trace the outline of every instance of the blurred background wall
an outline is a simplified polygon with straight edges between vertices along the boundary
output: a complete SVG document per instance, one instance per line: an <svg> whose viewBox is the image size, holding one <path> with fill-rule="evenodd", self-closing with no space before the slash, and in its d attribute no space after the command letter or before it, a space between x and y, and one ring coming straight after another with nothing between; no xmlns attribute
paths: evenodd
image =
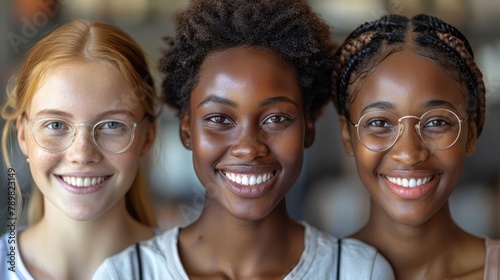
<svg viewBox="0 0 500 280"><path fill-rule="evenodd" d="M387 13L396 13L411 16L422 12L437 16L461 29L473 46L476 58L483 72L487 90L487 112L486 123L474 156L467 159L463 179L451 197L452 212L457 222L472 233L500 238L500 149L497 145L500 141L500 133L496 124L500 119L500 1L486 0L421 0L309 0L310 5L332 26L333 35L340 43L351 30L363 22L374 20ZM17 69L26 52L39 38L60 24L74 18L105 21L119 26L132 35L155 61L159 59L163 46L162 36L173 35L174 30L171 21L173 13L187 5L188 0L17 0L0 2L0 84L2 91L0 99L3 103L7 81ZM341 146L336 113L330 105L317 124L315 144L306 151L306 162L299 180L288 196L288 207L295 218L305 220L338 236L346 236L362 226L367 218L369 199L356 174L353 160L345 156ZM150 182L161 228L166 229L178 224L185 225L197 217L203 205L203 189L196 179L191 162L191 154L181 146L178 134L178 122L172 111L165 108L160 119L159 137L151 162ZM28 167L23 156L17 151L12 167L19 177L18 184L23 185L23 193L28 193L32 185ZM0 233L5 232L7 191L7 167L0 161Z"/></svg>

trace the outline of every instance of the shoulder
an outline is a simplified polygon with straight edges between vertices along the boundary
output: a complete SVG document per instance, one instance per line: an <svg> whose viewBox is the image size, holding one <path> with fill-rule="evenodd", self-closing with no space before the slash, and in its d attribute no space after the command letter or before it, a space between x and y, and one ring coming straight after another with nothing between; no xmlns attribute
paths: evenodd
<svg viewBox="0 0 500 280"><path fill-rule="evenodd" d="M171 255L176 253L171 250L176 250L177 239L179 228L177 227L164 232L148 240L130 246L121 252L113 256L106 259L97 270L93 278L94 280L103 279L140 279L138 274L142 274L144 279L160 279L169 274L168 271L172 270L172 260Z"/></svg>
<svg viewBox="0 0 500 280"><path fill-rule="evenodd" d="M285 280L300 279L302 280L307 279L334 279L335 273L336 252L335 247L337 243L337 238L330 234L322 231L310 225L305 222L301 222L305 229L304 242L304 250L298 263L290 273L285 278Z"/></svg>
<svg viewBox="0 0 500 280"><path fill-rule="evenodd" d="M306 244L309 243L316 243L319 247L336 246L337 243L338 245L338 238L337 238L331 234L324 231L320 230L313 226L305 222L302 222L302 224L305 228L305 240Z"/></svg>
<svg viewBox="0 0 500 280"><path fill-rule="evenodd" d="M320 230L302 221L305 228L305 249L299 263L286 279L336 279L340 263L340 279L379 280L379 279L390 280L395 279L392 268L387 261L375 248L355 239L348 238L344 239L340 239L326 232Z"/></svg>
<svg viewBox="0 0 500 280"><path fill-rule="evenodd" d="M342 275L346 273L353 276L358 275L364 275L364 279L395 279L394 273L390 264L375 248L357 239L351 238L341 239L341 252L340 256L341 260L341 267Z"/></svg>
<svg viewBox="0 0 500 280"><path fill-rule="evenodd" d="M491 239L487 237L485 238L486 254L484 273L484 279L500 279L500 240Z"/></svg>
<svg viewBox="0 0 500 280"><path fill-rule="evenodd" d="M10 230L3 234L0 238L0 252L2 252L2 256L0 258L0 279L27 280L34 279L29 273L23 263L19 252L17 238L19 231L14 230L10 231Z"/></svg>
<svg viewBox="0 0 500 280"><path fill-rule="evenodd" d="M15 275L16 267L16 257L15 246L17 246L15 243L15 238L11 239L14 244L9 244L9 237L10 235L8 231L0 237L0 252L2 252L2 256L0 258L0 279L10 279L10 275Z"/></svg>

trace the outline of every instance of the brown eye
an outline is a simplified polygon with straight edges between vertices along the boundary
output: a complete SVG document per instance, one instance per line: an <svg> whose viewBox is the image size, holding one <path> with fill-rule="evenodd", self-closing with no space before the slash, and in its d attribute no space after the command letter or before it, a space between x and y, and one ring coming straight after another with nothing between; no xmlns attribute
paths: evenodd
<svg viewBox="0 0 500 280"><path fill-rule="evenodd" d="M286 117L278 115L274 115L270 117L263 123L274 123L274 124L283 122L289 119L286 118Z"/></svg>
<svg viewBox="0 0 500 280"><path fill-rule="evenodd" d="M221 124L228 124L232 123L228 120L228 118L221 116L213 116L209 118L208 119L208 120L214 123Z"/></svg>
<svg viewBox="0 0 500 280"><path fill-rule="evenodd" d="M391 124L384 120L372 120L374 121L369 121L371 122L367 125L371 126L380 127L384 127L391 126Z"/></svg>

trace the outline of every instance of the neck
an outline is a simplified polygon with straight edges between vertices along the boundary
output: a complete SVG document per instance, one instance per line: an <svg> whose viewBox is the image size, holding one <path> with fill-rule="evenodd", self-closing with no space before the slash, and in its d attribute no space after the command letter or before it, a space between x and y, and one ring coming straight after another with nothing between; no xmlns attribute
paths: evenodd
<svg viewBox="0 0 500 280"><path fill-rule="evenodd" d="M296 265L304 249L304 231L303 227L291 219L287 213L284 200L271 213L261 220L241 220L227 214L214 207L205 207L199 219L194 223L181 231L179 242L179 248L182 260L187 272L191 276L197 276L224 275L232 279L239 278L254 278L260 275L278 275L282 278ZM211 260L209 264L204 260Z"/></svg>
<svg viewBox="0 0 500 280"><path fill-rule="evenodd" d="M32 275L36 278L40 278L75 279L90 279L97 267L108 257L124 249L129 245L153 235L151 230L134 220L127 212L124 199L123 199L97 219L88 221L78 221L67 216L49 202L45 201L45 212L43 218L36 224L21 234L19 238L21 255L26 266Z"/></svg>
<svg viewBox="0 0 500 280"><path fill-rule="evenodd" d="M452 219L448 202L427 221L419 224L406 224L396 221L372 201L369 221L366 226L353 236L373 246L386 257L393 267L397 279L444 279L452 275L456 275L457 271L454 267L459 263L463 253L477 245L479 240L461 229ZM483 259L485 255L477 254L477 260Z"/></svg>

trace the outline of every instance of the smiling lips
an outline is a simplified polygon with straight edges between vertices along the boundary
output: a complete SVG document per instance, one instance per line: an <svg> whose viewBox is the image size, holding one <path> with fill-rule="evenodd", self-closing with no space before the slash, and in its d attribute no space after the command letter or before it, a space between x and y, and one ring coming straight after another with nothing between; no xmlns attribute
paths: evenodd
<svg viewBox="0 0 500 280"><path fill-rule="evenodd" d="M387 179L391 182L406 188L413 188L418 187L428 182L432 179L432 175L424 178L416 178L418 179L412 178L408 178L392 177L386 176Z"/></svg>
<svg viewBox="0 0 500 280"><path fill-rule="evenodd" d="M439 175L432 175L430 176L418 178L414 177L395 177L383 176L387 183L386 185L392 193L401 199L407 200L408 199L419 199L424 197L437 187Z"/></svg>
<svg viewBox="0 0 500 280"><path fill-rule="evenodd" d="M263 183L267 181L272 178L275 174L275 172L271 172L263 174L240 174L228 172L223 172L226 177L231 181L236 183L239 184L247 186L252 186Z"/></svg>
<svg viewBox="0 0 500 280"><path fill-rule="evenodd" d="M102 182L109 178L109 176L89 177L83 177L65 176L61 176L62 180L68 184L73 186L76 187L82 188L94 186L101 183Z"/></svg>

